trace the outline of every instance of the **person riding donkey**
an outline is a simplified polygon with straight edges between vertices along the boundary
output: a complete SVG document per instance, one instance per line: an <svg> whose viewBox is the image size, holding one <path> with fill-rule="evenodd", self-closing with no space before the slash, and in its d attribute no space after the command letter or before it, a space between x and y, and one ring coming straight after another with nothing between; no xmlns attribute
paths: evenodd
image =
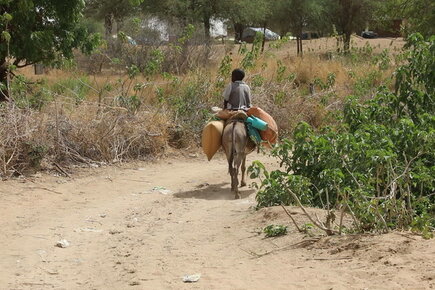
<svg viewBox="0 0 435 290"><path fill-rule="evenodd" d="M227 158L229 172L231 176L231 191L235 194L235 198L241 198L239 191L239 168L242 172L240 186L245 186L246 155L254 151L256 146L271 144L275 144L278 134L276 123L270 115L258 107L252 106L252 100L251 91L248 85L243 81L245 74L243 70L239 69L234 69L231 75L231 82L225 89L223 93L224 100L222 109L215 107L211 108L219 120L211 121L204 127L202 137L202 147L209 161L222 145Z"/></svg>
<svg viewBox="0 0 435 290"><path fill-rule="evenodd" d="M245 186L246 155L255 149L255 143L249 138L245 123L248 116L246 112L251 108L251 94L249 86L243 81L245 74L243 70L239 69L235 69L232 73L231 78L232 82L226 87L223 94L224 100L223 109L217 114L226 121L222 136L222 145L227 157L228 164L231 177L231 190L235 195L236 199L241 197L238 190L239 184L238 174L241 167L242 178L239 186Z"/></svg>

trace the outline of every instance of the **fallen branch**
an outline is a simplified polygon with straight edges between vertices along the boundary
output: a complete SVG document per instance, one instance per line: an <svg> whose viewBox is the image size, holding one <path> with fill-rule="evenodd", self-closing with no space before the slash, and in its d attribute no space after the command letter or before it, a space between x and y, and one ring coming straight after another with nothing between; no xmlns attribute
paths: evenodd
<svg viewBox="0 0 435 290"><path fill-rule="evenodd" d="M330 229L329 229L315 221L308 213L302 204L297 196L292 190L288 189L289 192L292 196L297 202L297 203L304 213L315 226L324 231L328 235L338 234L340 232Z"/></svg>
<svg viewBox="0 0 435 290"><path fill-rule="evenodd" d="M65 171L60 165L55 162L54 163L54 164L56 168L60 173L65 175L67 177L71 178L70 174Z"/></svg>
<svg viewBox="0 0 435 290"><path fill-rule="evenodd" d="M305 260L316 260L320 261L335 260L349 260L353 258L351 257L339 257L335 258L310 258L312 259L308 258Z"/></svg>
<svg viewBox="0 0 435 290"><path fill-rule="evenodd" d="M47 191L58 194L64 194L61 192L59 192L45 187L39 186L35 187L28 187L31 189L39 189Z"/></svg>
<svg viewBox="0 0 435 290"><path fill-rule="evenodd" d="M292 216L287 210L284 206L284 205L281 204L281 206L285 212L290 218L294 224L296 228L299 232L303 232L303 230L301 230Z"/></svg>

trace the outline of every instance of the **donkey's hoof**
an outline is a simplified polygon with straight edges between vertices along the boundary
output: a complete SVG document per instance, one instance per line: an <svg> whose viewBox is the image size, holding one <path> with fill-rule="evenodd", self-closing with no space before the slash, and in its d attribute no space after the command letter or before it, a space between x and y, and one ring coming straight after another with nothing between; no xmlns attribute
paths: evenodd
<svg viewBox="0 0 435 290"><path fill-rule="evenodd" d="M235 199L240 199L241 197L239 193L236 193L235 195Z"/></svg>
<svg viewBox="0 0 435 290"><path fill-rule="evenodd" d="M246 186L246 182L242 181L240 187L245 187Z"/></svg>

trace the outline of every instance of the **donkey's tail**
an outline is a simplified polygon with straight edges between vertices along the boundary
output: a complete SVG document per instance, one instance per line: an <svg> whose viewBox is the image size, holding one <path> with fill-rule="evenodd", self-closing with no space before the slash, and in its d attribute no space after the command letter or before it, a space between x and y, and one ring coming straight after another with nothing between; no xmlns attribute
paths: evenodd
<svg viewBox="0 0 435 290"><path fill-rule="evenodd" d="M228 161L229 169L229 173L231 174L233 168L234 158L236 153L235 140L235 130L236 122L233 122L232 127L232 139L230 157Z"/></svg>

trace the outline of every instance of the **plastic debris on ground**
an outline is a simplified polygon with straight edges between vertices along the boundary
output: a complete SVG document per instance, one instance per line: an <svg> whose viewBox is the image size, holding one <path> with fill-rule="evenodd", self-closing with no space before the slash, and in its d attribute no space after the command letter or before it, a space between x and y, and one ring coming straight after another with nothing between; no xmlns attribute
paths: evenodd
<svg viewBox="0 0 435 290"><path fill-rule="evenodd" d="M165 188L166 187L161 186L157 186L153 188L152 191L156 191L160 193L165 195L170 194L172 194L172 191Z"/></svg>
<svg viewBox="0 0 435 290"><path fill-rule="evenodd" d="M191 275L185 275L183 278L183 282L188 283L193 283L199 281L199 280L201 276L201 274L195 274Z"/></svg>
<svg viewBox="0 0 435 290"><path fill-rule="evenodd" d="M65 248L70 246L70 244L66 239L62 239L62 240L57 241L55 245L56 247Z"/></svg>

